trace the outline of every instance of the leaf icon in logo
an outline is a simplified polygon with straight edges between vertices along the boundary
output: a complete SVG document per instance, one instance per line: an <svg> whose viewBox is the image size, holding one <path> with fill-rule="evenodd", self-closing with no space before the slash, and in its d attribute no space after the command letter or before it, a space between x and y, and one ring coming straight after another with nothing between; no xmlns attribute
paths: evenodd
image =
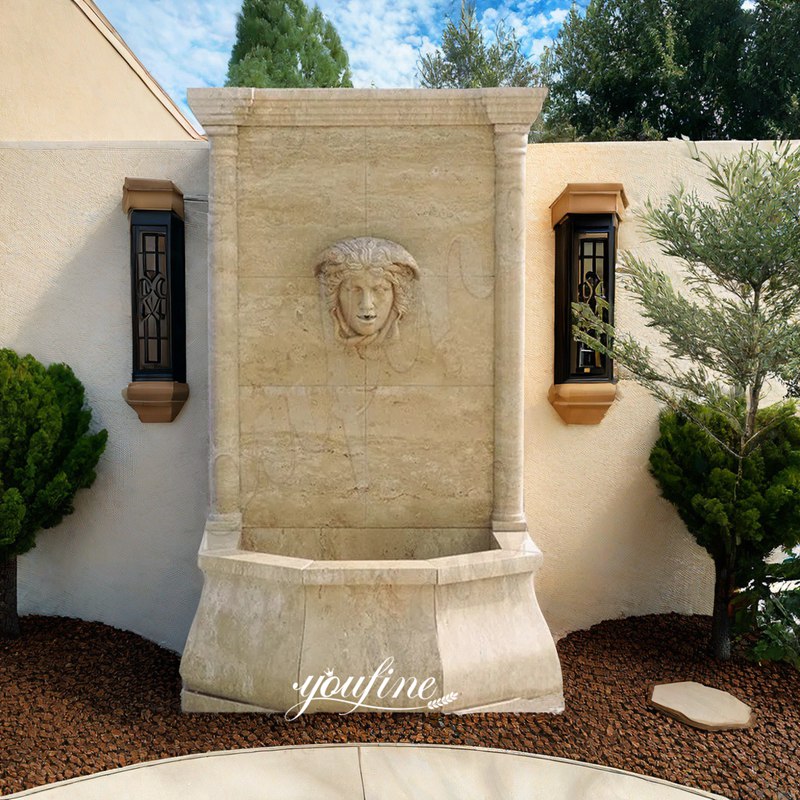
<svg viewBox="0 0 800 800"><path fill-rule="evenodd" d="M427 704L428 708L433 710L442 707L451 703L457 699L459 695L456 691L439 698L432 700Z"/></svg>

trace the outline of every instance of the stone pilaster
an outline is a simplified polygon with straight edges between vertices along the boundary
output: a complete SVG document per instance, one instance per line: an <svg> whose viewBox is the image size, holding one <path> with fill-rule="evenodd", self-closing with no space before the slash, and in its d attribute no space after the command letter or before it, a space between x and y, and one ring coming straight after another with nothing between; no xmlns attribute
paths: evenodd
<svg viewBox="0 0 800 800"><path fill-rule="evenodd" d="M529 125L500 123L494 125L494 141L496 170L495 187L495 374L494 419L495 432L493 528L497 531L527 530L523 501L524 436L524 403L525 205L525 162Z"/></svg>
<svg viewBox="0 0 800 800"><path fill-rule="evenodd" d="M238 333L238 241L237 176L238 129L235 125L205 126L211 145L210 162L209 223L209 306L210 500L209 516L206 526L205 549L236 547L241 529L241 515L239 505L239 366Z"/></svg>

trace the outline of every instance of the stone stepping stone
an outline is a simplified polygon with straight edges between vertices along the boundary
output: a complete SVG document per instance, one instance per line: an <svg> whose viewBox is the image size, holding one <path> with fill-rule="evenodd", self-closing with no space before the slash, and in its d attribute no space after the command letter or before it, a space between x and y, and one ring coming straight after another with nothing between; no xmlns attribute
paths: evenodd
<svg viewBox="0 0 800 800"><path fill-rule="evenodd" d="M709 731L717 731L753 727L754 715L750 707L729 693L691 681L650 685L648 693L648 705L690 726Z"/></svg>

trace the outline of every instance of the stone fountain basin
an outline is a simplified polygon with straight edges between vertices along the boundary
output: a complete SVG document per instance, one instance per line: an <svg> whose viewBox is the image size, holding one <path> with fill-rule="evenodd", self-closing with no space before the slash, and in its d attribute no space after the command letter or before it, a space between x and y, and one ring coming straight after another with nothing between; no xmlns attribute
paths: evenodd
<svg viewBox="0 0 800 800"><path fill-rule="evenodd" d="M303 700L295 685L332 669L337 676L369 677L389 657L396 677L436 680L436 698L457 694L457 698L439 711L560 711L563 707L561 674L554 643L535 598L533 578L541 562L541 554L525 533L502 543L489 531L316 531L244 531L240 548L225 550L200 549L199 564L205 576L204 590L182 659L183 707L186 711L250 711L285 712ZM375 705L398 711L420 703L404 695L371 699ZM306 711L347 711L340 701L316 700ZM335 552L337 559L320 557Z"/></svg>

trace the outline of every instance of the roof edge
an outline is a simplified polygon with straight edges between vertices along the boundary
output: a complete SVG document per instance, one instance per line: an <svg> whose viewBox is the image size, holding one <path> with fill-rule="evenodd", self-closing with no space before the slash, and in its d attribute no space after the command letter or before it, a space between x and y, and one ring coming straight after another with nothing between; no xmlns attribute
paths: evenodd
<svg viewBox="0 0 800 800"><path fill-rule="evenodd" d="M138 77L167 111L193 140L203 140L207 138L198 131L181 111L169 95L153 77L98 7L93 0L72 0L72 2L97 29L125 61Z"/></svg>

